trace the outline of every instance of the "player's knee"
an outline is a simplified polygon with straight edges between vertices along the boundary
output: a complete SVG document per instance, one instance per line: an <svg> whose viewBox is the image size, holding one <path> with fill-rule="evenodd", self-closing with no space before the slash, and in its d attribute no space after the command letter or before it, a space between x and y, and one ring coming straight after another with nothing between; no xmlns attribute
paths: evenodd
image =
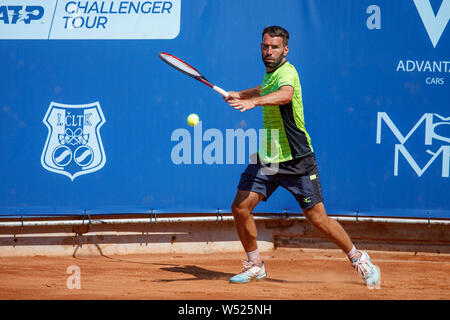
<svg viewBox="0 0 450 320"><path fill-rule="evenodd" d="M318 203L313 207L309 209L305 209L303 210L305 215L312 225L317 229L325 233L328 233L329 227L329 219L330 219L326 213L322 204Z"/></svg>
<svg viewBox="0 0 450 320"><path fill-rule="evenodd" d="M231 207L232 213L235 219L244 219L248 217L251 213L250 209L246 206L241 203L237 204L233 203Z"/></svg>
<svg viewBox="0 0 450 320"><path fill-rule="evenodd" d="M325 215L314 215L309 217L309 221L312 223L315 228L323 232L324 233L328 233L329 228L328 227L329 223L328 219L330 219Z"/></svg>

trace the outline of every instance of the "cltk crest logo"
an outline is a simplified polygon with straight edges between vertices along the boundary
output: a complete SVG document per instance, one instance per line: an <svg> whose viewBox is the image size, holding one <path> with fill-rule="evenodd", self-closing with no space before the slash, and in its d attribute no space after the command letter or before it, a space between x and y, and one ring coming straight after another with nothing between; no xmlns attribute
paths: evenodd
<svg viewBox="0 0 450 320"><path fill-rule="evenodd" d="M68 176L72 181L77 177L81 175L91 173L99 170L106 164L106 158L100 134L100 128L106 122L99 103L97 102L85 105L68 105L51 102L43 121L49 130L48 136L42 153L41 162L42 166L49 171Z"/></svg>

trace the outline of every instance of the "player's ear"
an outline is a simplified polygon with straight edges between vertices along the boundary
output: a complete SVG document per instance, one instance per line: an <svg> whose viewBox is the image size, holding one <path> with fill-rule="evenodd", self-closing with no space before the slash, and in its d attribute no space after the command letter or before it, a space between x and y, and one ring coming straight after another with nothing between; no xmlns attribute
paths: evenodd
<svg viewBox="0 0 450 320"><path fill-rule="evenodd" d="M289 51L289 47L287 45L284 47L283 56L286 57Z"/></svg>

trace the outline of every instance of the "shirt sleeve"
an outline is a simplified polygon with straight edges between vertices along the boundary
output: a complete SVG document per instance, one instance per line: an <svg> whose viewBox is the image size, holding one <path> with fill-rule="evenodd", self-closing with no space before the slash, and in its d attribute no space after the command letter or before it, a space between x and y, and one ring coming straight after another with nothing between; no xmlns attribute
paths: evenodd
<svg viewBox="0 0 450 320"><path fill-rule="evenodd" d="M283 86L290 86L294 88L295 84L295 75L293 71L289 69L285 69L287 70L282 70L284 71L280 73L278 81L277 89L279 89Z"/></svg>

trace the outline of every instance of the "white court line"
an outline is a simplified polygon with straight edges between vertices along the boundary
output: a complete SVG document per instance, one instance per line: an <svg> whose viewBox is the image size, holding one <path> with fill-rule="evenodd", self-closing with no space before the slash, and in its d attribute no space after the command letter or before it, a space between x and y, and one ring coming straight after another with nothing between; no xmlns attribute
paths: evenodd
<svg viewBox="0 0 450 320"><path fill-rule="evenodd" d="M373 262L379 263L377 262L396 263L416 263L433 264L450 265L450 262L438 261L433 261L413 260L407 260L383 259L375 259L375 261ZM346 258L328 257L314 256L313 259L320 260L331 260L348 261L348 259Z"/></svg>

